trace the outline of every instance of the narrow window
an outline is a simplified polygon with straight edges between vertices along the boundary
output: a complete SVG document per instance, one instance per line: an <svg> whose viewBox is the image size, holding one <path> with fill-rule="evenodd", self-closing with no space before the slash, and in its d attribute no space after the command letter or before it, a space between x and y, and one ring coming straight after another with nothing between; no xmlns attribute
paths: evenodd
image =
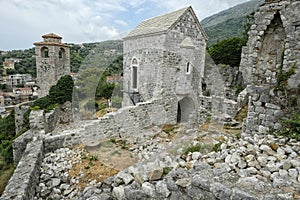
<svg viewBox="0 0 300 200"><path fill-rule="evenodd" d="M132 87L133 89L137 89L137 68L138 67L134 66L132 68Z"/></svg>
<svg viewBox="0 0 300 200"><path fill-rule="evenodd" d="M46 58L50 57L49 56L48 50L45 50L44 53L44 57Z"/></svg>
<svg viewBox="0 0 300 200"><path fill-rule="evenodd" d="M60 48L59 53L59 58L64 58L65 56L65 49L64 48Z"/></svg>
<svg viewBox="0 0 300 200"><path fill-rule="evenodd" d="M60 49L59 54L59 58L63 58L62 51Z"/></svg>
<svg viewBox="0 0 300 200"><path fill-rule="evenodd" d="M190 63L188 62L186 66L186 74L190 74L191 68L190 70L191 66L190 68Z"/></svg>

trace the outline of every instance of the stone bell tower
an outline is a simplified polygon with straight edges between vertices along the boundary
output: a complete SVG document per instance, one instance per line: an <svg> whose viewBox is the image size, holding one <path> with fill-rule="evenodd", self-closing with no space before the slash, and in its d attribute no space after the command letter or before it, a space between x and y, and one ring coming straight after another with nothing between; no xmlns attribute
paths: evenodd
<svg viewBox="0 0 300 200"><path fill-rule="evenodd" d="M56 84L61 77L70 73L70 55L69 46L61 42L62 37L59 36L53 33L49 33L42 36L45 41L34 43L35 47L36 62L37 76L37 84L39 87L38 94L39 92L39 97L43 97L48 94L51 86Z"/></svg>

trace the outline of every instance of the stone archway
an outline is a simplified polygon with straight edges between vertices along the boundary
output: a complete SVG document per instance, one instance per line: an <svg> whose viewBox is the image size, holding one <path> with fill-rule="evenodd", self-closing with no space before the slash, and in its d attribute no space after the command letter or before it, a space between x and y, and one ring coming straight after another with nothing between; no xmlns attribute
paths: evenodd
<svg viewBox="0 0 300 200"><path fill-rule="evenodd" d="M177 122L179 123L183 122L187 122L189 120L190 114L192 114L193 113L195 109L195 105L192 99L188 97L185 97L178 102L177 118Z"/></svg>

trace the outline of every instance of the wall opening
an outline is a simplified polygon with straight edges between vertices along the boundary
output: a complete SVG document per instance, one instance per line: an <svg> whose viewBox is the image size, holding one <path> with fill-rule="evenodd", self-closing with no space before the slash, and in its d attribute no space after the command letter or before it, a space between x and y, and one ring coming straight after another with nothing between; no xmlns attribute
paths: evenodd
<svg viewBox="0 0 300 200"><path fill-rule="evenodd" d="M134 58L132 61L132 76L131 81L132 79L132 83L131 86L132 84L132 89L134 89L134 90L138 88L138 64L137 59Z"/></svg>
<svg viewBox="0 0 300 200"><path fill-rule="evenodd" d="M286 36L282 21L279 12L274 15L274 19L273 19L265 32L263 39L262 44L258 58L258 69L256 73L259 78L259 83L276 83L276 70L283 61L283 55L285 40Z"/></svg>
<svg viewBox="0 0 300 200"><path fill-rule="evenodd" d="M133 89L137 89L137 68L138 67L134 66L132 68L132 87Z"/></svg>
<svg viewBox="0 0 300 200"><path fill-rule="evenodd" d="M60 48L59 53L59 58L64 58L65 56L65 49L64 48Z"/></svg>
<svg viewBox="0 0 300 200"><path fill-rule="evenodd" d="M179 123L184 122L188 122L189 119L191 114L194 112L195 108L195 107L194 103L192 99L188 97L186 97L184 98L178 102L177 118L177 122Z"/></svg>
<svg viewBox="0 0 300 200"><path fill-rule="evenodd" d="M190 74L191 72L191 67L189 61L186 65L186 74Z"/></svg>
<svg viewBox="0 0 300 200"><path fill-rule="evenodd" d="M41 57L48 58L49 56L49 51L47 47L42 47L41 50Z"/></svg>

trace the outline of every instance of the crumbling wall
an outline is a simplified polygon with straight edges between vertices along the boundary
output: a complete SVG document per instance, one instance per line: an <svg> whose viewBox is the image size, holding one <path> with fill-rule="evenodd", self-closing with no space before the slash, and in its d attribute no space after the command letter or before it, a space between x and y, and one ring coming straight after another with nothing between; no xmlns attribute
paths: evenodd
<svg viewBox="0 0 300 200"><path fill-rule="evenodd" d="M287 1L268 1L260 7L259 11L255 15L255 22L250 28L247 46L243 48L240 69L242 72L244 81L248 86L247 91L249 96L248 111L248 115L244 125L244 131L250 133L265 133L271 130L276 130L281 128L280 122L284 115L290 114L300 108L299 90L300 88L300 53L299 49L300 31L300 2L293 0Z"/></svg>
<svg viewBox="0 0 300 200"><path fill-rule="evenodd" d="M15 119L16 133L18 133L24 129L24 117L23 117L25 113L29 108L31 106L32 102L27 102L25 103L19 104L15 106Z"/></svg>

